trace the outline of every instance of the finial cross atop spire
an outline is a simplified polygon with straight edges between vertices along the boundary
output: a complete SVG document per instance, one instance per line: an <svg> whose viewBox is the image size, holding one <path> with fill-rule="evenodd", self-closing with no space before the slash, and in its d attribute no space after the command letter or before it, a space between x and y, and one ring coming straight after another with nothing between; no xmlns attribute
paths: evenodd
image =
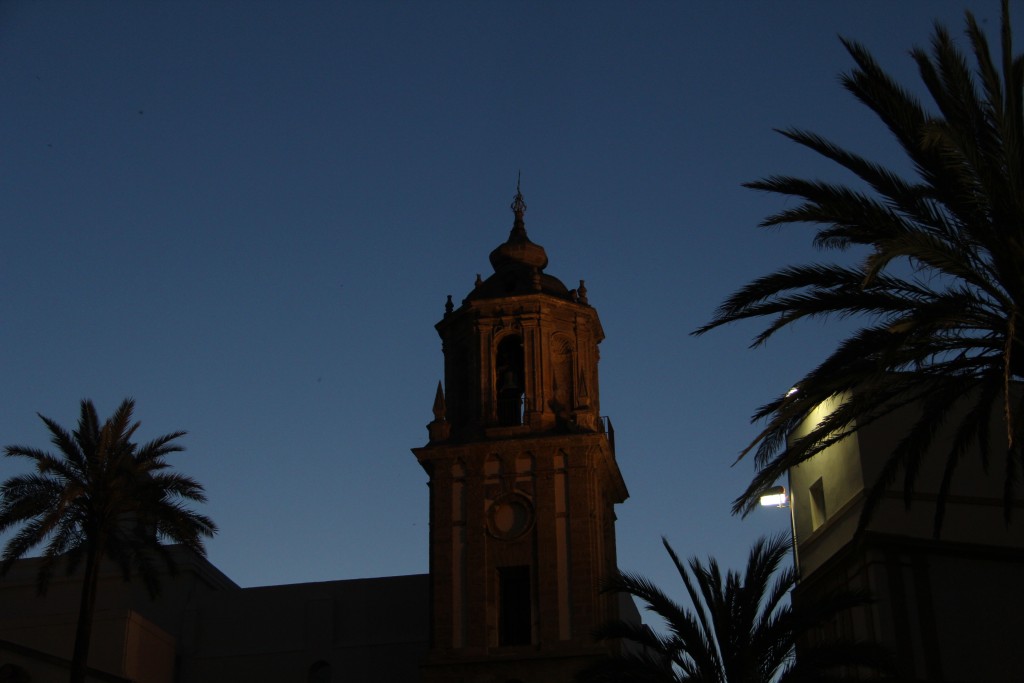
<svg viewBox="0 0 1024 683"><path fill-rule="evenodd" d="M520 189L521 170L517 176L517 191L511 206L511 208L517 219L521 220L527 208L527 207Z"/></svg>

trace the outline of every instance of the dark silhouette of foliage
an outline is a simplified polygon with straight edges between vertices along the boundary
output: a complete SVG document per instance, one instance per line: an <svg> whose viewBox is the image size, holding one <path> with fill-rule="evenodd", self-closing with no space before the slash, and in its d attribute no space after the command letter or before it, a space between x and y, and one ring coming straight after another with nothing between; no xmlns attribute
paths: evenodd
<svg viewBox="0 0 1024 683"><path fill-rule="evenodd" d="M923 413L896 447L868 495L861 523L865 523L888 485L902 477L908 506L918 472L940 425L951 425L953 437L944 443L945 465L934 522L936 535L941 528L947 495L958 465L971 449L979 451L987 468L990 454L1002 460L1007 520L1021 471L1023 398L1009 388L1024 376L1024 61L1012 53L1008 3L1002 1L1001 57L995 59L973 15L966 13L966 32L973 54L973 68L943 26L935 26L930 51L915 49L911 53L934 107L928 109L890 77L859 43L842 41L857 66L842 78L843 86L883 121L914 167L915 177L906 178L808 131L784 130L781 134L831 160L857 177L865 189L787 176L772 176L746 186L801 200L762 222L767 227L807 223L818 226L813 243L823 249L867 248L867 256L857 268L822 263L787 267L751 282L723 301L710 323L695 331L695 335L734 321L766 317L771 320L751 345L760 346L779 330L806 319L861 318L867 323L840 343L828 358L793 384L799 391L782 395L758 409L753 419L767 424L740 456L755 450L756 475L733 509L746 515L757 503L758 493L778 480L787 470L903 405L920 404ZM787 443L787 436L814 407L832 397L841 397L838 408L805 436ZM990 416L1002 413L1009 447L1003 455L991 452Z"/></svg>
<svg viewBox="0 0 1024 683"><path fill-rule="evenodd" d="M7 574L13 563L37 546L45 545L38 575L39 592L44 594L56 566L63 561L70 576L85 562L71 676L71 682L84 681L101 560L107 558L118 565L126 581L133 574L140 576L152 597L159 591L159 567L175 570L171 552L161 541L177 543L205 556L203 539L217 532L213 521L184 507L183 501L205 502L203 487L193 479L167 470L166 455L184 450L176 441L186 432L166 434L140 446L131 440L141 423L131 421L135 402L126 398L108 420L101 424L91 401L83 399L77 429L70 433L54 421L40 414L58 454L20 445L7 446L4 455L31 459L35 472L11 477L0 486L0 533L15 528L0 557L0 574Z"/></svg>
<svg viewBox="0 0 1024 683"><path fill-rule="evenodd" d="M693 557L685 566L666 540L662 540L684 584L692 609L679 604L642 575L626 573L609 582L606 590L629 595L644 602L646 610L661 617L667 630L663 636L645 625L619 620L608 623L595 634L600 640L618 639L624 643L623 652L578 674L577 683L796 683L800 681L839 681L850 667L861 667L879 674L891 671L891 657L881 646L870 643L832 642L795 652L798 639L842 612L867 602L865 595L839 592L821 601L794 609L786 599L796 580L792 568L779 569L789 550L788 536L761 538L751 549L744 575L730 570L724 575L713 557L705 564Z"/></svg>

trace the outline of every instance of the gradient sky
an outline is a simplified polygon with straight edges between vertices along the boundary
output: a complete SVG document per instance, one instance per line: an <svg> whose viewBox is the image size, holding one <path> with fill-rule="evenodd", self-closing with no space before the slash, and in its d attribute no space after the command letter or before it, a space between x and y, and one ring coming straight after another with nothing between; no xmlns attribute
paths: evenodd
<svg viewBox="0 0 1024 683"><path fill-rule="evenodd" d="M548 251L550 272L572 288L583 278L608 336L601 346L601 405L616 427L617 457L632 497L618 508L619 564L678 589L659 537L666 535L682 556L711 554L736 567L759 534L788 531L788 513L766 508L743 520L730 515L731 502L751 477L753 463L732 461L755 432L748 416L820 359L844 327L809 325L749 351L756 326L734 326L697 339L690 336L726 295L756 275L815 257L806 227L767 232L756 225L785 202L740 186L773 172L842 179L834 169L772 131L801 126L901 169L887 132L836 81L852 63L836 36L858 39L902 82L918 87L908 49L927 43L934 18L962 37L964 7L970 7L995 41L999 1L611 2L7 2L0 14L0 444L49 445L37 411L71 427L86 396L107 416L126 395L137 399L142 439L184 428L186 451L170 461L205 484L220 533L208 546L211 561L242 586L418 573L427 571L427 478L408 449L422 445L444 359L435 330L448 294L461 301L513 224L509 204L521 170L528 235ZM26 470L27 461L1 459L0 479Z"/></svg>

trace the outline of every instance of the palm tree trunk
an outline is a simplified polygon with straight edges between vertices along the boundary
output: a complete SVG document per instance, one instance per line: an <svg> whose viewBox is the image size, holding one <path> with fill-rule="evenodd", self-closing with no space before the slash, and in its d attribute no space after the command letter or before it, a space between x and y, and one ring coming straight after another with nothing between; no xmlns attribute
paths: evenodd
<svg viewBox="0 0 1024 683"><path fill-rule="evenodd" d="M87 552L80 601L74 648L71 664L69 683L85 683L91 637L92 624L98 585L99 571L99 552L91 547Z"/></svg>

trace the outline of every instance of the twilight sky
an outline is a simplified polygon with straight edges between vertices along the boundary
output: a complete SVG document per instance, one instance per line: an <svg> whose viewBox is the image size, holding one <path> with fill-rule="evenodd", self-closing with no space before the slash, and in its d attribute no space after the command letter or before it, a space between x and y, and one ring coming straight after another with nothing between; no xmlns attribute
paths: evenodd
<svg viewBox="0 0 1024 683"><path fill-rule="evenodd" d="M743 520L730 515L730 504L752 475L752 462L731 463L755 432L748 416L821 358L843 327L809 325L752 352L753 324L690 337L726 295L756 275L813 258L808 229L762 230L756 224L784 201L741 188L740 183L774 173L837 178L837 171L771 130L794 126L813 130L874 159L902 167L883 128L836 83L851 63L836 36L860 40L902 83L918 87L908 49L927 43L934 18L962 38L963 10L969 6L997 43L998 1L562 2L7 2L0 9L0 443L49 447L38 411L72 428L81 398L91 397L105 418L125 396L135 396L142 440L182 428L190 433L172 463L205 484L220 533L209 545L210 560L242 586L416 573L427 571L427 478L408 449L423 445L443 358L435 330L448 293L459 303L513 224L509 206L521 171L528 234L548 251L550 272L572 288L583 278L608 336L601 346L601 407L615 425L618 460L632 497L618 509L619 564L675 590L680 585L659 542L665 534L682 556L711 554L736 567L757 535L789 529L787 512L766 508ZM0 479L25 470L27 461L0 458ZM1024 42L1024 9L1016 7L1015 34Z"/></svg>

